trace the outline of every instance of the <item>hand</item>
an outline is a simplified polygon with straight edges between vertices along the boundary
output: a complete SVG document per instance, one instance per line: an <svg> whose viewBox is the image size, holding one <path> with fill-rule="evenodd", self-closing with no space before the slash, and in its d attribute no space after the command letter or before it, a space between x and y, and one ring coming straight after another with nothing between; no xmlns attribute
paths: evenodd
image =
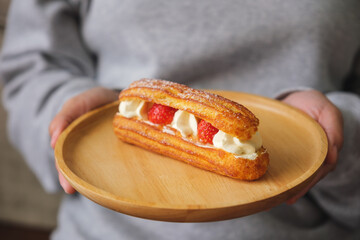
<svg viewBox="0 0 360 240"><path fill-rule="evenodd" d="M51 137L51 145L54 149L57 140L62 131L74 121L75 119L89 111L107 103L114 101L118 98L118 93L109 89L104 88L100 87L96 87L80 94L66 101L59 113L55 116L50 124L49 129L49 133ZM64 177L58 169L59 182L62 187L66 193L71 194L76 192L74 188L70 184Z"/></svg>
<svg viewBox="0 0 360 240"><path fill-rule="evenodd" d="M330 172L335 169L339 152L343 143L343 122L342 115L339 109L328 100L326 96L319 92L314 90L306 91L295 92L287 96L282 101L301 110L309 115L321 125L327 135L328 141L328 152L324 164L320 168L313 180L302 190L286 202L289 204L293 204L301 197L305 195L315 184Z"/></svg>

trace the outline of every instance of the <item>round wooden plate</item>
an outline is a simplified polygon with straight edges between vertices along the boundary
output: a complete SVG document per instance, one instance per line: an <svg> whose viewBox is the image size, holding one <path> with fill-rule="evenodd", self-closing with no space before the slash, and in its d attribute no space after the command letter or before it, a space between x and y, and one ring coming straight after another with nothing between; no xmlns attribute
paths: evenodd
<svg viewBox="0 0 360 240"><path fill-rule="evenodd" d="M56 162L59 169L76 190L96 203L119 212L139 217L157 220L181 222L197 222L221 220L244 216L271 208L283 202L300 190L310 181L324 161L327 151L327 138L321 127L313 120L305 114L278 101L254 95L235 92L221 91L212 91L218 94L238 102L249 108L260 120L260 126L259 130L263 138L264 145L268 150L270 157L270 165L268 171L261 179L252 182L236 180L190 166L185 163L147 151L135 146L124 143L117 139L112 130L112 119L117 110L118 102L112 103L88 113L76 120L61 134L56 145L55 152Z"/></svg>

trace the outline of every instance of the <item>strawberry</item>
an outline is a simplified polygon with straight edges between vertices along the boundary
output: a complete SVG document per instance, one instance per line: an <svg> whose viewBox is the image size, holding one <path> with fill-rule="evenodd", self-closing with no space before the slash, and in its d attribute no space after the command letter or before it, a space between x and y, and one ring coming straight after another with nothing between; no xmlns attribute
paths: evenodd
<svg viewBox="0 0 360 240"><path fill-rule="evenodd" d="M153 104L148 113L148 117L150 122L157 124L165 124L163 125L169 124L172 122L174 115L177 110L177 109L159 104Z"/></svg>
<svg viewBox="0 0 360 240"><path fill-rule="evenodd" d="M201 142L206 143L212 143L214 136L219 130L213 126L208 122L204 121L206 120L201 120L198 125L198 137Z"/></svg>

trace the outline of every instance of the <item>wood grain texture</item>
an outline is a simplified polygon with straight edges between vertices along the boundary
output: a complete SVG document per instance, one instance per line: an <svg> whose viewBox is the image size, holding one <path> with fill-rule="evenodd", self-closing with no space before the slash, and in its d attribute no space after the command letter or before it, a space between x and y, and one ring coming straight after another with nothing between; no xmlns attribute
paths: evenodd
<svg viewBox="0 0 360 240"><path fill-rule="evenodd" d="M112 129L112 119L117 110L118 102L113 103L84 115L71 124L61 135L55 147L56 162L60 170L72 185L83 195L103 206L123 213L144 218L167 221L186 222L197 222L221 220L244 216L268 209L285 201L295 193L302 189L312 178L323 162L327 152L327 141L325 133L319 125L309 117L300 111L274 100L243 93L220 91L212 91L218 94L245 105L260 119L259 131L263 137L264 146L268 149L270 156L270 166L267 173L257 181L244 181L236 180L193 167L179 161L162 156L122 142L117 139Z"/></svg>

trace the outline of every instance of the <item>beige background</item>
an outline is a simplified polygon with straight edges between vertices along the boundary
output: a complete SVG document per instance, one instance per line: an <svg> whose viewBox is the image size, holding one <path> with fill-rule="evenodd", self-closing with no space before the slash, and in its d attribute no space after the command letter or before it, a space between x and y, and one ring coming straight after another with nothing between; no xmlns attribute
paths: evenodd
<svg viewBox="0 0 360 240"><path fill-rule="evenodd" d="M49 194L45 193L35 176L29 169L19 153L12 147L7 139L6 132L6 113L1 103L0 110L0 221L5 222L26 225L34 227L39 227L48 229L53 228L56 224L56 215L61 196L61 194ZM6 13L9 6L9 0L0 0L0 47L1 49L6 22ZM2 87L0 83L0 97L2 97Z"/></svg>

